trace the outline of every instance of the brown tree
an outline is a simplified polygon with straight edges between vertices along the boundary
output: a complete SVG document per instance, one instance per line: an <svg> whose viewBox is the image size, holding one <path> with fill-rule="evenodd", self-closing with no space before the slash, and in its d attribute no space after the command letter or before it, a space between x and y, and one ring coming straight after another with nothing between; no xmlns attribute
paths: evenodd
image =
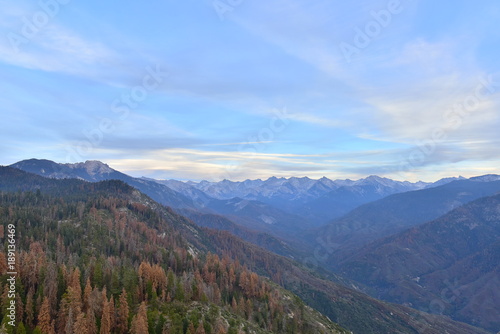
<svg viewBox="0 0 500 334"><path fill-rule="evenodd" d="M195 334L206 334L203 324L203 323L201 320L196 330Z"/></svg>
<svg viewBox="0 0 500 334"><path fill-rule="evenodd" d="M138 314L133 318L131 328L131 333L134 334L147 334L148 332L147 311L146 305L144 301L140 305L139 309Z"/></svg>
<svg viewBox="0 0 500 334"><path fill-rule="evenodd" d="M117 312L117 324L116 328L118 333L127 333L128 329L129 308L127 298L127 294L125 290L126 289L123 289L119 299L119 304Z"/></svg>
<svg viewBox="0 0 500 334"><path fill-rule="evenodd" d="M110 322L111 332L115 332L114 331L116 327L116 318L115 307L114 298L112 295L111 297L108 304L109 306L109 310Z"/></svg>
<svg viewBox="0 0 500 334"><path fill-rule="evenodd" d="M191 321L188 327L187 333L190 334L196 334L196 330L192 322Z"/></svg>
<svg viewBox="0 0 500 334"><path fill-rule="evenodd" d="M44 297L42 305L40 311L38 315L38 326L42 332L42 333L47 334L53 334L55 333L52 321L51 320L51 313L49 301L47 297Z"/></svg>
<svg viewBox="0 0 500 334"><path fill-rule="evenodd" d="M84 289L83 298L83 311L87 313L90 307L90 301L92 290L91 284L90 282L90 278L88 278Z"/></svg>
<svg viewBox="0 0 500 334"><path fill-rule="evenodd" d="M103 299L103 304L101 321L100 334L110 334L111 332L111 325L112 327L111 321L110 304L105 296Z"/></svg>
<svg viewBox="0 0 500 334"><path fill-rule="evenodd" d="M97 334L98 332L95 314L92 308L89 308L89 310L87 313L87 318L88 334Z"/></svg>
<svg viewBox="0 0 500 334"><path fill-rule="evenodd" d="M73 333L76 334L89 334L88 324L87 319L84 313L82 311L77 317L74 326Z"/></svg>

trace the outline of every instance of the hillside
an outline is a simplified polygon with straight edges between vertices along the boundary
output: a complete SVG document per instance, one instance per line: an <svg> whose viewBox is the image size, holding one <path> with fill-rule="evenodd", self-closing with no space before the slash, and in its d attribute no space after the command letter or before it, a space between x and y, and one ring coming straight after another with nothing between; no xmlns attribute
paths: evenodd
<svg viewBox="0 0 500 334"><path fill-rule="evenodd" d="M205 227L217 230L230 232L231 234L274 253L280 255L292 258L298 257L299 253L287 243L269 234L252 230L237 224L225 217L221 215L200 212L196 210L180 209L179 213L195 222L198 226Z"/></svg>
<svg viewBox="0 0 500 334"><path fill-rule="evenodd" d="M429 310L431 304L434 311L448 315L456 319L480 326L496 332L500 329L500 297L498 290L500 279L500 194L490 197L482 198L462 206L431 222L420 225L398 234L372 243L340 263L337 269L340 273L374 288L376 297L391 301L411 305L419 309Z"/></svg>

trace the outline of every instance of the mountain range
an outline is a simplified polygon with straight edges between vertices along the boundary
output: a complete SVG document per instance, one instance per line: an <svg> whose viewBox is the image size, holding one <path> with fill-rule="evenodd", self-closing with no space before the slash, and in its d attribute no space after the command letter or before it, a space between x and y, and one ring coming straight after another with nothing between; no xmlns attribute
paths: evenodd
<svg viewBox="0 0 500 334"><path fill-rule="evenodd" d="M372 175L366 178L355 181L351 180L331 180L325 177L315 180L305 177L301 178L293 177L288 179L273 177L266 180L248 180L240 182L225 180L218 182L203 181L186 183L213 197L219 199L229 199L237 197L244 199L260 201L274 206L283 210L297 214L306 218L317 226L342 215L359 205L379 199L392 194L433 187L462 178L451 178L443 179L434 183L397 181Z"/></svg>

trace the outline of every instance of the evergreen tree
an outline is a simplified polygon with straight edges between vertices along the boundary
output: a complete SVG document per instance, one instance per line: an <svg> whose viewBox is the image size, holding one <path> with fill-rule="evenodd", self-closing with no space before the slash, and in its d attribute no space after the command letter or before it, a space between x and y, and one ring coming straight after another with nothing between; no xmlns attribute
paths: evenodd
<svg viewBox="0 0 500 334"><path fill-rule="evenodd" d="M111 315L110 304L104 294L103 306L102 309L101 325L99 334L110 334L111 332Z"/></svg>
<svg viewBox="0 0 500 334"><path fill-rule="evenodd" d="M88 323L86 318L85 313L81 312L77 317L75 322L74 327L73 333L76 334L89 334L88 327Z"/></svg>
<svg viewBox="0 0 500 334"><path fill-rule="evenodd" d="M120 333L127 333L128 329L129 308L127 298L127 294L125 290L126 289L123 289L119 299L119 304L117 314L117 332Z"/></svg>
<svg viewBox="0 0 500 334"><path fill-rule="evenodd" d="M51 311L49 301L47 297L44 297L43 301L38 317L38 326L40 330L43 334L53 334L55 333L51 317Z"/></svg>
<svg viewBox="0 0 500 334"><path fill-rule="evenodd" d="M131 333L134 334L143 334L148 333L148 327L147 310L146 303L143 301L140 306L137 315L135 315L132 321L131 329Z"/></svg>

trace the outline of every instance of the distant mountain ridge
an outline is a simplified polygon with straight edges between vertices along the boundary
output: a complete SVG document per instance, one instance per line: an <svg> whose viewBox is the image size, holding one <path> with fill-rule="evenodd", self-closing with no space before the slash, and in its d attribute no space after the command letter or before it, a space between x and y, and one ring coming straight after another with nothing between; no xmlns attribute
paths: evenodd
<svg viewBox="0 0 500 334"><path fill-rule="evenodd" d="M207 194L215 198L224 199L239 197L248 199L275 198L285 198L292 201L302 200L303 201L314 199L331 191L343 187L351 187L367 185L379 185L378 189L387 188L400 188L406 190L410 190L421 189L432 185L432 183L419 182L413 183L406 181L402 182L376 176L374 175L355 181L347 179L345 180L332 180L325 177L316 180L305 177L300 178L296 177L284 178L271 177L264 181L260 179L255 180L235 181L225 180L217 182L211 182L207 181L195 182L189 181L188 184L203 191Z"/></svg>
<svg viewBox="0 0 500 334"><path fill-rule="evenodd" d="M356 181L350 180L332 180L325 177L316 180L305 177L299 178L295 177L283 178L272 177L266 180L259 179L255 180L235 181L225 180L217 182L202 181L198 182L185 182L210 196L219 199L228 199L236 197L244 199L260 201L274 206L282 210L305 217L315 225L318 226L340 216L347 213L358 206L393 194L439 186L453 181L463 179L463 177L454 177L443 179L433 183L418 181L420 182L398 181L373 175Z"/></svg>

